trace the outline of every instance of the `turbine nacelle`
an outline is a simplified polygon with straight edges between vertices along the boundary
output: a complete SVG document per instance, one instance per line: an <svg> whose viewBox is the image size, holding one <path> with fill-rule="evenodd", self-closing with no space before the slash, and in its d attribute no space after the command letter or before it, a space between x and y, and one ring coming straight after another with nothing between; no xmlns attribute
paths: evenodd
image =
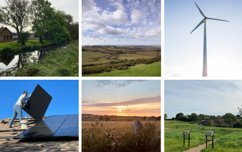
<svg viewBox="0 0 242 152"><path fill-rule="evenodd" d="M191 32L190 35L194 30L195 32L195 28L196 30L201 24L206 22L207 19L213 20L222 21L228 22L230 21L222 20L223 19L210 18L206 17L199 7L196 3L195 1L195 3L196 5L201 14L204 18Z"/></svg>

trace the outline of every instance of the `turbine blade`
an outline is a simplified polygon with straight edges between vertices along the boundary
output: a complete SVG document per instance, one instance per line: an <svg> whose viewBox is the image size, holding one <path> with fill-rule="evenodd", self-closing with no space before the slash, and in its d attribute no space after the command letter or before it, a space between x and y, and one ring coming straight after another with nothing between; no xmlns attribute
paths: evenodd
<svg viewBox="0 0 242 152"><path fill-rule="evenodd" d="M203 23L203 19L192 31L190 34Z"/></svg>
<svg viewBox="0 0 242 152"><path fill-rule="evenodd" d="M205 17L205 16L201 10L196 3L197 2L194 2L199 10L203 17Z"/></svg>
<svg viewBox="0 0 242 152"><path fill-rule="evenodd" d="M208 19L221 21L230 22L226 20L217 19L213 18L206 18Z"/></svg>

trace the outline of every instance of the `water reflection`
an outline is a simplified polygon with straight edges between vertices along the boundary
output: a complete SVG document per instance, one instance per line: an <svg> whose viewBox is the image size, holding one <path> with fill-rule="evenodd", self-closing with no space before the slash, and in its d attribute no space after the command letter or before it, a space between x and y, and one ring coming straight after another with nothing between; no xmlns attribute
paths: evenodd
<svg viewBox="0 0 242 152"><path fill-rule="evenodd" d="M49 46L51 47L44 48L31 52L26 52L3 59L0 58L0 75L5 76L7 71L8 72L15 71L21 69L25 64L29 62L33 63L34 62L39 63L40 60L44 58L50 54L50 50L56 49L58 47L56 46Z"/></svg>

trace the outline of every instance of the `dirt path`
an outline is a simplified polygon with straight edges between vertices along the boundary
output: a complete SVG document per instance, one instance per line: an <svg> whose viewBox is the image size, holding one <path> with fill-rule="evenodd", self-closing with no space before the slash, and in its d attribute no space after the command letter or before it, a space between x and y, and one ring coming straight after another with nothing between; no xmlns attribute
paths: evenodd
<svg viewBox="0 0 242 152"><path fill-rule="evenodd" d="M206 148L206 143L203 144L196 147L190 148L189 150L183 151L186 152L199 152L203 149ZM208 147L210 143L211 145L212 141L210 141L209 143L208 141ZM218 139L214 139L214 143L216 140Z"/></svg>

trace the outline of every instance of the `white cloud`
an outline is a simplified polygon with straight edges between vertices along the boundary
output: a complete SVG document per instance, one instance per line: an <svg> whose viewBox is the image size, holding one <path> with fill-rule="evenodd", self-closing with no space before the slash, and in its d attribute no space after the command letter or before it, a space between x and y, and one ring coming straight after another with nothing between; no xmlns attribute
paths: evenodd
<svg viewBox="0 0 242 152"><path fill-rule="evenodd" d="M113 12L110 12L106 10L102 12L101 16L100 17L101 20L108 24L115 25L125 24L127 21L127 15L123 10L119 9Z"/></svg>
<svg viewBox="0 0 242 152"><path fill-rule="evenodd" d="M132 23L137 24L141 23L143 18L144 18L144 13L143 15L142 11L135 9L131 12L131 17Z"/></svg>
<svg viewBox="0 0 242 152"><path fill-rule="evenodd" d="M118 35L122 33L123 33L122 29L118 28L114 28L110 26L106 26L106 27L99 30L97 31L102 34L113 35Z"/></svg>

